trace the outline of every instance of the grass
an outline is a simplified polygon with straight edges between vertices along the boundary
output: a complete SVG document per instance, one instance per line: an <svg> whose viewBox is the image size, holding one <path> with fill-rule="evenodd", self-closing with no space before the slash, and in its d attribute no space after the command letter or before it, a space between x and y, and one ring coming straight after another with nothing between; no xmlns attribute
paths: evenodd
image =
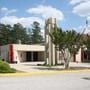
<svg viewBox="0 0 90 90"><path fill-rule="evenodd" d="M0 60L0 73L15 73L16 71L16 69L10 67L9 63L8 63L5 61Z"/></svg>

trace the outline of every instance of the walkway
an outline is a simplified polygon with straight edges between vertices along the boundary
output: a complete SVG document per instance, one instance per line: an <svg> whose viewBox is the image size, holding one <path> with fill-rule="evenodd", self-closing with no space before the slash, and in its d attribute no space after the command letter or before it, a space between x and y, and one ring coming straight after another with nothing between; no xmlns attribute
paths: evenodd
<svg viewBox="0 0 90 90"><path fill-rule="evenodd" d="M16 69L20 71L26 72L37 71L41 71L44 70L42 71L52 70L50 71L55 70L59 70L64 68L64 66L54 66L50 67L44 66L39 66L36 64L43 64L45 62L24 62L26 63L14 64L10 64L11 67ZM76 67L85 68L90 68L90 63L76 63L70 62L70 67L75 67L78 68Z"/></svg>

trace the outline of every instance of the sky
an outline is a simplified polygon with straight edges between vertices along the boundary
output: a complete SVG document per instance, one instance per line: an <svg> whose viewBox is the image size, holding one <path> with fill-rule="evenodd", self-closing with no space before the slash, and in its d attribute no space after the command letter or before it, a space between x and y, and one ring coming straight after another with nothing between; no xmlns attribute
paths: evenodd
<svg viewBox="0 0 90 90"><path fill-rule="evenodd" d="M12 25L16 23L20 23L25 27L30 27L31 25L34 21L38 21L39 22L41 27L43 28L45 23L45 20L51 17L54 18L58 19L57 20L58 27L60 27L64 30L67 30L74 29L80 32L82 32L82 29L85 27L86 19L88 20L88 24L90 25L90 0L0 0L0 22L5 24L9 24Z"/></svg>

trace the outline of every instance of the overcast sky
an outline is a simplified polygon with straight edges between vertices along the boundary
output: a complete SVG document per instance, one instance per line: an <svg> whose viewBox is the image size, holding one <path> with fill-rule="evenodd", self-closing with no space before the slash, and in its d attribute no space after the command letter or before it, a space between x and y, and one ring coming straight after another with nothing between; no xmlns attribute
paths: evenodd
<svg viewBox="0 0 90 90"><path fill-rule="evenodd" d="M61 27L66 30L67 29L71 29L73 28L78 30L79 31L83 30L81 29L85 26L85 22L87 18L89 23L90 21L90 0L0 0L0 22L6 24L10 24L12 25L16 23L20 23L24 26L29 27L32 23L34 21L38 21L42 27L44 26L44 22L46 18L52 17L57 19L58 26Z"/></svg>

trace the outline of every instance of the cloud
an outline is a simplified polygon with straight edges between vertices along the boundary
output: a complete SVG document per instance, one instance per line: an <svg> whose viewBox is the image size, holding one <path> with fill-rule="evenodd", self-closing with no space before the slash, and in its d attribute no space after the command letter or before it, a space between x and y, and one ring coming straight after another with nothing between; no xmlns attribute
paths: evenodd
<svg viewBox="0 0 90 90"><path fill-rule="evenodd" d="M88 0L70 0L70 4L74 5L77 4L87 1L90 1Z"/></svg>
<svg viewBox="0 0 90 90"><path fill-rule="evenodd" d="M6 7L2 7L0 10L2 12L7 12L8 10Z"/></svg>
<svg viewBox="0 0 90 90"><path fill-rule="evenodd" d="M88 16L87 19L88 20L90 21L90 16Z"/></svg>
<svg viewBox="0 0 90 90"><path fill-rule="evenodd" d="M5 16L1 18L0 21L0 22L4 24L8 24L12 25L17 23L21 23L24 27L30 27L31 25L34 21L38 21L40 24L40 26L44 26L44 22L43 19L36 17L23 17L19 18L15 16Z"/></svg>
<svg viewBox="0 0 90 90"><path fill-rule="evenodd" d="M70 0L70 4L74 5L73 9L73 13L74 13L82 17L89 17L90 15L90 0Z"/></svg>
<svg viewBox="0 0 90 90"><path fill-rule="evenodd" d="M51 18L56 18L58 20L63 20L64 16L62 12L63 11L57 10L59 9L54 8L51 6L46 6L41 5L37 6L38 7L28 9L27 12L31 14L39 15L43 18L45 19L48 18L53 17Z"/></svg>
<svg viewBox="0 0 90 90"><path fill-rule="evenodd" d="M81 3L73 8L73 12L83 17L87 17L90 16L90 1L82 3Z"/></svg>
<svg viewBox="0 0 90 90"><path fill-rule="evenodd" d="M6 16L13 13L17 12L17 10L15 9L10 9L10 10L7 8L6 7L2 7L0 10L0 12L4 13Z"/></svg>

